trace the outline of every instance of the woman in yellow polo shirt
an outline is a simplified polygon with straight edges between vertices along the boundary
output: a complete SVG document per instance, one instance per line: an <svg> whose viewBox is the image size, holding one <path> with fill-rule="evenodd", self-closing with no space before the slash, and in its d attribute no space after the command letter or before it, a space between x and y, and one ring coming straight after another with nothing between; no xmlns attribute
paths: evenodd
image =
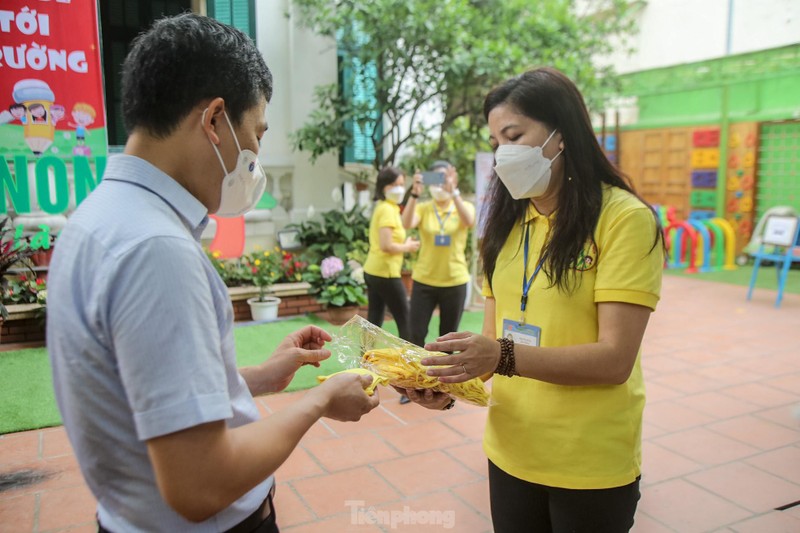
<svg viewBox="0 0 800 533"><path fill-rule="evenodd" d="M469 229L474 225L475 209L471 203L463 200L457 187L457 171L448 161L435 161L429 170L444 173L444 183L429 185L432 201L417 203L418 199L423 190L422 174L415 174L410 196L402 213L404 229L419 228L420 246L418 258L413 271L413 286L410 305L411 342L422 346L428 333L429 323L435 308L439 307L440 314L439 335L457 331L462 315L470 276L465 254Z"/></svg>
<svg viewBox="0 0 800 533"><path fill-rule="evenodd" d="M378 326L382 326L387 305L397 325L399 337L410 340L408 295L401 280L401 270L404 253L416 251L419 247L419 241L407 237L402 223L399 206L405 195L405 175L396 167L385 167L378 173L374 198L376 202L371 219L369 233L369 251L364 267L365 279L368 291L368 320Z"/></svg>
<svg viewBox="0 0 800 533"><path fill-rule="evenodd" d="M484 293L486 301L483 335L462 332L447 334L425 348L458 353L422 363L452 365L427 371L444 382L462 382L477 376L493 375L492 393L483 446L488 457L492 519L496 533L526 531L614 533L631 529L639 495L642 419L645 400L639 348L651 313L659 300L664 252L661 230L653 210L635 194L628 182L604 155L594 135L583 98L573 83L556 69L540 68L513 78L491 91L483 103L496 163L481 249L485 275ZM447 407L450 398L408 391L412 400L432 408Z"/></svg>

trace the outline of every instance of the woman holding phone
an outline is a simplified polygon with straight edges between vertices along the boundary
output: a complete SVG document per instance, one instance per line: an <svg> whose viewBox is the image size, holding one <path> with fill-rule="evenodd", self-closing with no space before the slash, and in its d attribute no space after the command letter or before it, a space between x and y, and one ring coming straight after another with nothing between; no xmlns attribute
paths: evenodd
<svg viewBox="0 0 800 533"><path fill-rule="evenodd" d="M404 229L418 228L420 239L419 255L413 271L413 284L410 307L411 342L420 346L424 344L434 310L438 307L440 312L439 336L457 331L462 317L470 274L465 255L469 230L475 223L475 207L469 202L463 200L457 187L458 179L455 167L446 161L435 161L427 173L415 175L411 192L402 215ZM433 200L418 202L425 185Z"/></svg>

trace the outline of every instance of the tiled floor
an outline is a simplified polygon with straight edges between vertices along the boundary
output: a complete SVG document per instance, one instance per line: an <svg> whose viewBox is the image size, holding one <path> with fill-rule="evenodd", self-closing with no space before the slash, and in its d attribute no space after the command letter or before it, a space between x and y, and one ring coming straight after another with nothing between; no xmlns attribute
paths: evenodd
<svg viewBox="0 0 800 533"><path fill-rule="evenodd" d="M644 364L648 388L648 403L645 413L642 495L633 531L639 533L723 531L770 533L800 533L800 504L782 511L774 510L800 500L800 413L793 413L800 405L800 295L787 295L780 310L773 309L775 292L758 291L752 302L744 302L745 288L665 276L663 301L650 323L644 346ZM395 392L382 388L382 406L356 424L319 421L280 471L276 503L281 530L288 533L363 531L457 531L461 533L490 531L486 461L480 445L485 410L459 404L454 410L443 413L428 411L414 405L399 406ZM94 501L81 478L61 428L0 436L0 472L31 470L49 473L46 481L0 493L0 532L93 532ZM269 396L260 400L266 414L279 409L302 393Z"/></svg>

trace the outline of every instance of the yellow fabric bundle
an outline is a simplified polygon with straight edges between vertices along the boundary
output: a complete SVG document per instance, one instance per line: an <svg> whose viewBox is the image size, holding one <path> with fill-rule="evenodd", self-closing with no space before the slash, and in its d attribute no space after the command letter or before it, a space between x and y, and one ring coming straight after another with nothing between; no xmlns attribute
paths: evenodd
<svg viewBox="0 0 800 533"><path fill-rule="evenodd" d="M390 384L401 388L428 389L445 393L455 398L480 406L488 406L490 396L481 380L477 377L462 383L442 383L436 378L426 374L427 368L414 358L404 357L402 350L395 348L371 349L363 355L361 365L388 380ZM441 356L446 354L439 352L427 352L433 356Z"/></svg>
<svg viewBox="0 0 800 533"><path fill-rule="evenodd" d="M372 376L373 380L371 384L364 390L369 396L373 395L375 390L378 385L386 385L389 380L385 377L380 376L376 373L364 368L353 368L331 374L327 376L317 376L317 380L321 383L334 376L343 373L352 373Z"/></svg>

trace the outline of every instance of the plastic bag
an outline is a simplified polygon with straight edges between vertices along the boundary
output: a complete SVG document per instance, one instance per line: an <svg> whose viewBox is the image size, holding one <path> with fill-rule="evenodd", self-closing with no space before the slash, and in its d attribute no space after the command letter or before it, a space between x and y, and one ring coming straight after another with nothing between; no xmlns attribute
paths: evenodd
<svg viewBox="0 0 800 533"><path fill-rule="evenodd" d="M339 362L351 368L364 368L388 379L389 384L402 388L425 389L446 393L451 397L478 406L488 406L490 396L483 383L478 377L462 383L442 383L435 377L426 375L427 367L420 364L420 360L431 356L446 355L440 352L431 352L394 336L357 315L341 327L338 333L334 334L332 342L326 345Z"/></svg>

